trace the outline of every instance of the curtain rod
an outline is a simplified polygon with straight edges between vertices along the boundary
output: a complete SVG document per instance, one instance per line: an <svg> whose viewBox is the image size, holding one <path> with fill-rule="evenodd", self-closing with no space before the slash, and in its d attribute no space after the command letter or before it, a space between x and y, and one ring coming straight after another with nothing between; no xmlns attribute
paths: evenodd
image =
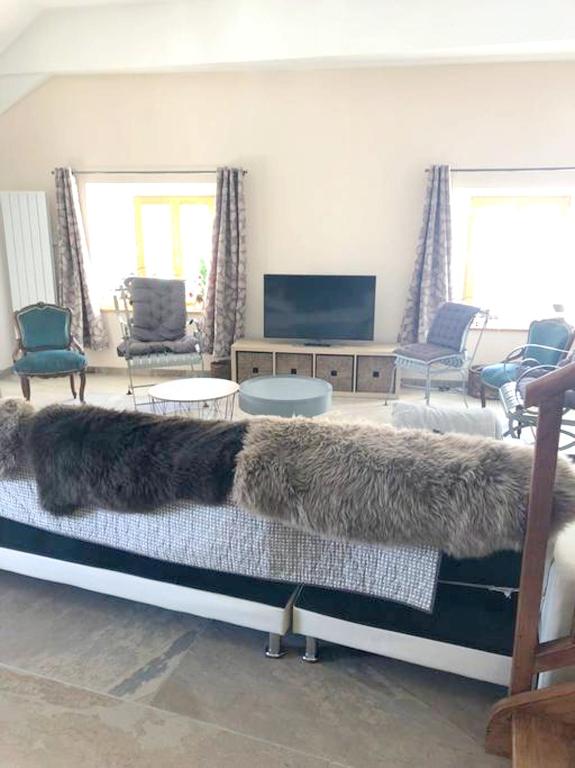
<svg viewBox="0 0 575 768"><path fill-rule="evenodd" d="M216 174L218 169L207 169L203 170L197 169L161 170L79 170L71 169L75 175L162 175L183 175L206 174ZM245 175L249 171L241 169L241 172ZM54 169L50 173L54 175Z"/></svg>
<svg viewBox="0 0 575 768"><path fill-rule="evenodd" d="M575 171L575 166L541 166L537 167L486 167L452 168L450 173L461 173L490 172L531 172L554 171ZM425 173L431 172L431 168L426 168Z"/></svg>

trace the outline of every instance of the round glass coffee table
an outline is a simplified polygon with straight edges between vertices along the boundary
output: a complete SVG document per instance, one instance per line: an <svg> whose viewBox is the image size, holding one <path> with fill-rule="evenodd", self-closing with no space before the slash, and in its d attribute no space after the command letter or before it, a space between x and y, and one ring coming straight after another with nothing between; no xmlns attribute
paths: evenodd
<svg viewBox="0 0 575 768"><path fill-rule="evenodd" d="M288 374L289 375L261 376L245 380L239 387L239 405L241 410L252 415L272 415L285 417L302 416L313 417L326 412L330 407L333 388L331 384L321 379Z"/></svg>
<svg viewBox="0 0 575 768"><path fill-rule="evenodd" d="M168 415L175 413L181 413L203 419L226 419L231 420L233 416L234 406L237 393L240 387L237 383L224 379L204 377L179 379L169 381L152 386L148 391L152 412Z"/></svg>

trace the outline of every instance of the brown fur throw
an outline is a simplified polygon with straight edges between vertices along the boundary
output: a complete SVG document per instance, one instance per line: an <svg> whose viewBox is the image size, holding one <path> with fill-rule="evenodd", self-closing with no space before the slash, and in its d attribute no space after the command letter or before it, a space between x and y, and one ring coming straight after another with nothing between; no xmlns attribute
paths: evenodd
<svg viewBox="0 0 575 768"><path fill-rule="evenodd" d="M430 545L458 558L481 557L502 549L521 549L523 539L533 450L529 447L491 439L449 434L442 435L418 430L398 430L393 427L321 422L303 419L263 419L249 422L243 450L238 454L233 497L238 504L254 513L305 530L326 536L376 544ZM556 477L553 516L553 533L575 518L575 473L564 459L560 458Z"/></svg>

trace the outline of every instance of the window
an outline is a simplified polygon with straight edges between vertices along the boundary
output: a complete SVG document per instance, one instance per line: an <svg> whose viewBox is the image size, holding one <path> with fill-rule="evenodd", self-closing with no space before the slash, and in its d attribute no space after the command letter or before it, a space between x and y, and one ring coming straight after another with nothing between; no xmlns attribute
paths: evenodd
<svg viewBox="0 0 575 768"><path fill-rule="evenodd" d="M518 189L501 190L492 188L481 190L454 190L454 254L453 263L454 297L490 310L493 325L509 328L526 328L533 319L555 316L559 304L569 315L575 308L571 297L575 280L575 190L558 191Z"/></svg>
<svg viewBox="0 0 575 768"><path fill-rule="evenodd" d="M98 287L102 307L113 307L113 291L130 275L185 279L189 309L200 309L203 302L211 255L212 226L215 208L215 183L162 183L86 182L84 190L84 200L93 273L92 280Z"/></svg>

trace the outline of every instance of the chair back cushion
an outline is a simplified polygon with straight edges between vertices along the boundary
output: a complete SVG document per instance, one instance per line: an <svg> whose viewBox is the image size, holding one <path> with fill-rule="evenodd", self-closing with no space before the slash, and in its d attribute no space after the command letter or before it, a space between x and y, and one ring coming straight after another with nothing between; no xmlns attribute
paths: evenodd
<svg viewBox="0 0 575 768"><path fill-rule="evenodd" d="M567 351L571 344L573 332L570 326L563 321L558 319L544 319L546 320L533 321L530 326L528 336L528 343L548 346ZM537 360L540 365L556 365L561 359L564 354L552 350L548 350L527 346L524 352L524 357Z"/></svg>
<svg viewBox="0 0 575 768"><path fill-rule="evenodd" d="M427 337L427 343L449 348L459 352L464 349L468 329L473 319L480 309L474 306L450 302L446 302L440 306L434 319Z"/></svg>
<svg viewBox="0 0 575 768"><path fill-rule="evenodd" d="M139 341L158 341L178 339L185 335L186 325L186 301L185 284L184 280L131 277L124 282L130 294L132 309L133 338Z"/></svg>
<svg viewBox="0 0 575 768"><path fill-rule="evenodd" d="M71 343L71 333L70 328L71 314L69 309L49 304L38 303L23 308L15 313L16 320L20 335L22 348L26 351L49 349L67 349Z"/></svg>

